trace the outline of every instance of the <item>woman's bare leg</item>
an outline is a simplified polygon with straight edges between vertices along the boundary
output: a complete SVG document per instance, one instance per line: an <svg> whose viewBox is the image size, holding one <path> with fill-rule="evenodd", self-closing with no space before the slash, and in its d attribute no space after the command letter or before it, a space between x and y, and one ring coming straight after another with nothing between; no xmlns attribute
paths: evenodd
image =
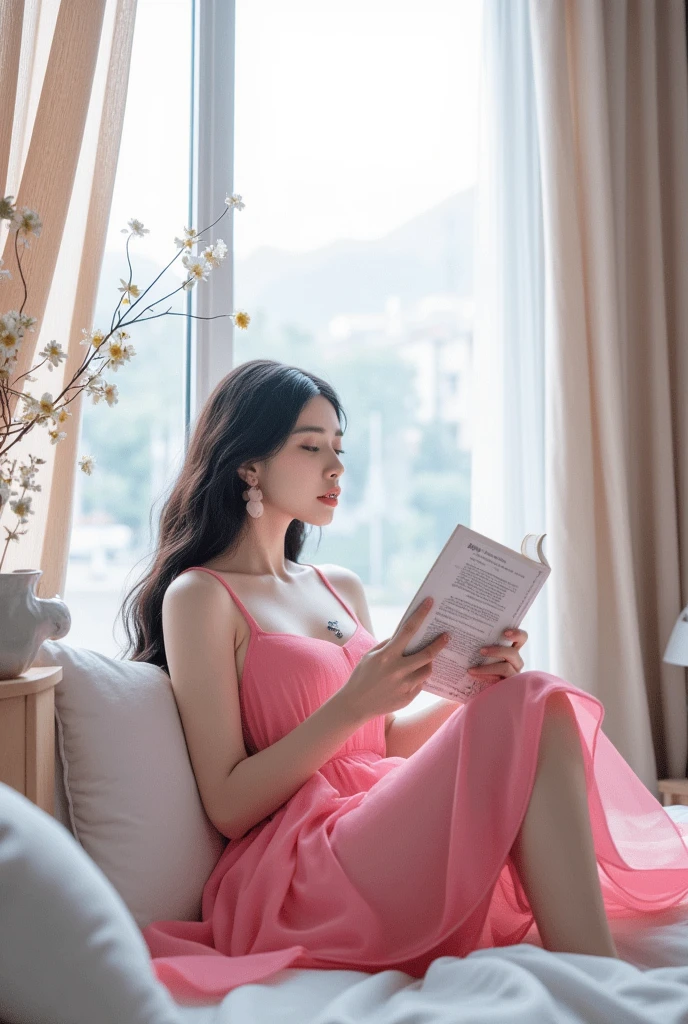
<svg viewBox="0 0 688 1024"><path fill-rule="evenodd" d="M515 842L511 849L511 854L536 921L544 948L550 951L582 953L620 958L611 934L600 887L588 808L584 764L574 713L567 696L561 691L548 697L542 729L535 780L528 808Z"/></svg>

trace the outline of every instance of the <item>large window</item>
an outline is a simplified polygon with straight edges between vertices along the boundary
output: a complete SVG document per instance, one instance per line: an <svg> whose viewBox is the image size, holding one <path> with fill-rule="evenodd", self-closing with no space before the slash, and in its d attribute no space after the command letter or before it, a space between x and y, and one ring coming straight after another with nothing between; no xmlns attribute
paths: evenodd
<svg viewBox="0 0 688 1024"><path fill-rule="evenodd" d="M234 303L252 314L250 329L234 332L234 364L265 356L300 365L328 378L340 394L348 419L342 498L330 526L309 536L302 560L347 565L363 578L378 638L388 637L456 522L470 523L471 425L468 420L473 332L473 240L482 3L470 0L236 0L233 189L243 195L247 207L234 216ZM184 450L185 318L168 316L131 331L137 356L112 379L119 386L119 404L111 410L85 403L80 452L97 457L94 476L79 475L66 593L74 620L68 641L116 655L123 642L116 612L154 547L161 502L180 466ZM109 323L126 267L122 229L132 216L141 219L151 234L132 241L136 284L148 284L175 252L174 239L188 222L191 103L192 0L139 0L129 92L96 323ZM212 103L228 102L231 76L217 74ZM198 75L209 74L210 60L199 62Z"/></svg>
<svg viewBox="0 0 688 1024"><path fill-rule="evenodd" d="M140 575L142 564L153 548L161 500L184 455L184 372L186 319L176 316L159 318L132 328L130 340L137 354L116 373L105 372L105 380L118 386L119 400L112 408L85 400L79 453L95 455L96 467L91 477L78 473L65 596L73 618L66 642L116 656L124 641L116 618L125 593ZM138 218L151 233L130 242L134 283L144 290L178 250L173 241L188 223L191 96L191 0L138 0L130 82L107 241L93 326L108 326L120 296L120 278L129 279L122 230L131 218ZM183 281L178 261L149 296L158 299ZM185 302L177 296L171 300L173 311L184 312Z"/></svg>
<svg viewBox="0 0 688 1024"><path fill-rule="evenodd" d="M248 332L235 332L235 364L257 357L277 358L326 376L340 394L348 418L343 493L331 525L311 533L302 560L342 564L356 571L365 583L377 638L388 637L457 521L470 525L471 426L467 420L473 329L473 232L477 150L478 88L482 4L474 0L273 0L236 0L235 189L243 195L247 208L235 217L235 304L254 316Z"/></svg>

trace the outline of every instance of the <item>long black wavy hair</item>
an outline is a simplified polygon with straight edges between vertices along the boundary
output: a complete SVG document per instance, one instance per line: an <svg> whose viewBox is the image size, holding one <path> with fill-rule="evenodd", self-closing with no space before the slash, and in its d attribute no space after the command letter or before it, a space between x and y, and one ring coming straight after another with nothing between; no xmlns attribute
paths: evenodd
<svg viewBox="0 0 688 1024"><path fill-rule="evenodd" d="M204 563L222 552L234 550L249 521L242 493L247 486L236 470L246 462L263 461L277 454L287 441L306 402L320 394L332 403L341 427L344 414L340 401L331 384L306 370L269 359L256 359L237 366L218 383L198 416L181 470L161 511L157 547L149 569L126 596L120 611L127 640L123 658L156 664L170 674L165 655L162 626L162 602L167 587L185 569ZM294 518L286 531L284 555L296 563L307 537L306 523Z"/></svg>

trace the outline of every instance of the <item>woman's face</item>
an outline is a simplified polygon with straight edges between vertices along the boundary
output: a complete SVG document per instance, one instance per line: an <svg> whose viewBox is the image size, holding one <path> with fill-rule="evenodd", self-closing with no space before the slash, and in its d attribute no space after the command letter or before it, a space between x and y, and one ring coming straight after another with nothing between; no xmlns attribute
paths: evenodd
<svg viewBox="0 0 688 1024"><path fill-rule="evenodd" d="M340 480L345 468L340 455L342 448L341 430L334 407L324 396L318 395L311 399L303 408L293 431L277 455L264 463L255 463L258 475L258 485L263 494L264 516L276 512L312 525L325 525L331 522L337 505L318 500L318 496L340 490Z"/></svg>

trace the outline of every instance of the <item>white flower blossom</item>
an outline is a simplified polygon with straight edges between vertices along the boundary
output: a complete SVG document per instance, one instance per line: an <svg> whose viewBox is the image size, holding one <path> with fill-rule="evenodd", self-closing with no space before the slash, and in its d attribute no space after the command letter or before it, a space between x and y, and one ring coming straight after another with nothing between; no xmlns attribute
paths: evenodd
<svg viewBox="0 0 688 1024"><path fill-rule="evenodd" d="M127 228L121 229L121 233L127 234L132 233L134 236L143 237L150 231L144 227L142 222L136 219L131 219L128 223Z"/></svg>
<svg viewBox="0 0 688 1024"><path fill-rule="evenodd" d="M116 385L107 383L99 376L91 382L88 389L92 396L93 404L97 405L101 398L105 398L106 402L110 406L117 404L118 398L118 390Z"/></svg>
<svg viewBox="0 0 688 1024"><path fill-rule="evenodd" d="M21 396L25 406L24 413L22 417L25 423L36 418L36 423L43 423L46 418L42 414L39 400L32 395L28 390Z"/></svg>
<svg viewBox="0 0 688 1024"><path fill-rule="evenodd" d="M30 496L26 496L10 502L10 507L13 513L19 517L19 523L27 523L29 514L35 514L35 511L31 507L32 500Z"/></svg>
<svg viewBox="0 0 688 1024"><path fill-rule="evenodd" d="M39 356L47 358L48 362L48 369L52 372L53 366L59 367L60 361L67 358L67 354L63 350L61 344L52 339L39 354Z"/></svg>
<svg viewBox="0 0 688 1024"><path fill-rule="evenodd" d="M182 239L175 237L174 241L178 248L183 248L191 250L198 239L194 228L188 228L184 227L184 238Z"/></svg>
<svg viewBox="0 0 688 1024"><path fill-rule="evenodd" d="M17 314L21 328L24 330L29 330L32 334L35 330L35 326L37 322L37 318L29 316L24 313Z"/></svg>
<svg viewBox="0 0 688 1024"><path fill-rule="evenodd" d="M40 409L45 416L52 416L54 412L54 401L51 393L45 391L38 403Z"/></svg>
<svg viewBox="0 0 688 1024"><path fill-rule="evenodd" d="M92 456L85 456L80 459L78 464L80 469L89 476L92 475L93 469L95 465L96 459Z"/></svg>
<svg viewBox="0 0 688 1024"><path fill-rule="evenodd" d="M11 310L0 316L0 366L3 362L14 358L18 353L19 349L24 333L24 328L22 325L22 318L18 311Z"/></svg>
<svg viewBox="0 0 688 1024"><path fill-rule="evenodd" d="M105 339L105 334L101 329L96 328L89 330L85 328L81 330L84 338L80 343L80 345L91 346L92 344L95 349L99 349Z"/></svg>
<svg viewBox="0 0 688 1024"><path fill-rule="evenodd" d="M64 440L67 436L66 432L59 432L55 429L47 431L52 445L54 445Z"/></svg>
<svg viewBox="0 0 688 1024"><path fill-rule="evenodd" d="M34 484L34 477L37 471L37 463L33 463L27 464L21 464L19 468L20 478L19 482L22 489L27 490L40 491L42 486Z"/></svg>
<svg viewBox="0 0 688 1024"><path fill-rule="evenodd" d="M27 421L35 417L35 422L42 424L50 417L55 418L54 402L50 393L45 392L39 401L29 393L25 393L20 396L25 404L25 410L22 419Z"/></svg>
<svg viewBox="0 0 688 1024"><path fill-rule="evenodd" d="M102 393L109 407L118 403L118 390L116 385L112 384L108 384L104 386Z"/></svg>
<svg viewBox="0 0 688 1024"><path fill-rule="evenodd" d="M5 220L13 222L16 214L16 211L14 205L14 196L7 196L5 197L0 197L0 220Z"/></svg>
<svg viewBox="0 0 688 1024"><path fill-rule="evenodd" d="M182 262L189 274L189 278L182 287L186 286L191 280L192 284L202 280L206 281L212 267L204 257L194 257L187 255L182 258Z"/></svg>
<svg viewBox="0 0 688 1024"><path fill-rule="evenodd" d="M42 228L42 223L37 212L32 210L27 207L23 207L20 212L16 212L12 224L12 228L17 231L20 243L24 246L28 248L29 244L28 236L33 235L39 238Z"/></svg>
<svg viewBox="0 0 688 1024"><path fill-rule="evenodd" d="M137 285L128 283L121 278L120 277L121 287L117 290L123 293L122 301L122 305L129 305L132 298L138 298L140 294L140 290Z"/></svg>
<svg viewBox="0 0 688 1024"><path fill-rule="evenodd" d="M110 361L110 365L113 371L117 371L120 366L126 361L130 361L131 356L135 355L135 349L130 345L123 344L121 338L115 338L110 340L107 353ZM130 336L125 332L117 332L127 337Z"/></svg>
<svg viewBox="0 0 688 1024"><path fill-rule="evenodd" d="M0 282L3 280L10 280L12 275L8 269L3 268L4 260L0 257Z"/></svg>
<svg viewBox="0 0 688 1024"><path fill-rule="evenodd" d="M217 267L226 258L227 252L227 246L222 239L217 239L216 243L206 248L202 253L202 257L209 263L211 267Z"/></svg>
<svg viewBox="0 0 688 1024"><path fill-rule="evenodd" d="M245 207L245 203L242 202L242 196L235 193L230 196L228 195L225 200L225 204L231 209L236 209L240 211Z"/></svg>
<svg viewBox="0 0 688 1024"><path fill-rule="evenodd" d="M244 311L238 311L229 315L234 322L236 326L242 329L247 329L251 319L249 315Z"/></svg>

